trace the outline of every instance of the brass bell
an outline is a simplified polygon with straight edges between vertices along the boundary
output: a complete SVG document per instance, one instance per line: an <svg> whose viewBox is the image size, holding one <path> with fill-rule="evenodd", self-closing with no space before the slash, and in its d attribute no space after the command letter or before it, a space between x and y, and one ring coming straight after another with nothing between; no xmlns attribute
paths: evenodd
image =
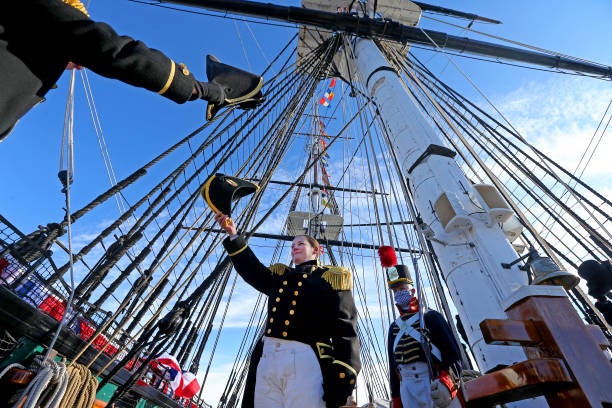
<svg viewBox="0 0 612 408"><path fill-rule="evenodd" d="M566 271L562 271L550 258L540 256L536 253L529 262L529 266L534 278L531 284L536 285L550 285L563 286L568 291L575 287L579 283L580 278Z"/></svg>

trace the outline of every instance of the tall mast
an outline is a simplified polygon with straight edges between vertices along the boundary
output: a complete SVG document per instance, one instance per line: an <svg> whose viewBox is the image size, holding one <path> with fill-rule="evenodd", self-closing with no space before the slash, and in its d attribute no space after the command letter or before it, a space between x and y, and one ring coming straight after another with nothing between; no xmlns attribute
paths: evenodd
<svg viewBox="0 0 612 408"><path fill-rule="evenodd" d="M443 147L444 143L420 111L413 97L407 93L400 79L373 41L365 39L356 39L354 46L354 65L365 84L379 111L381 120L389 132L391 149L396 151L404 174L408 175L408 187L422 219L436 235L432 243L441 265L441 270L468 337L473 354L481 370L486 371L500 364L508 365L527 358L521 349L486 344L478 323L488 318L506 318L503 306L505 300L515 291L528 284L527 275L515 265L510 269L503 269L500 263L515 260L518 256L496 223L491 223L488 215L479 205L478 193L453 158L455 152ZM536 401L530 401L528 406L537 406Z"/></svg>

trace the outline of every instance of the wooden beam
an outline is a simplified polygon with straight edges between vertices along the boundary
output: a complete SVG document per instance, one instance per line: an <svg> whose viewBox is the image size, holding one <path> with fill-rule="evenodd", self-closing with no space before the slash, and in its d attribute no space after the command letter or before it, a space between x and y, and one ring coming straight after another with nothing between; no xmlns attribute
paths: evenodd
<svg viewBox="0 0 612 408"><path fill-rule="evenodd" d="M540 343L541 339L533 322L529 321L501 319L486 319L479 324L480 328L483 334L483 338L487 344L502 345L511 345L534 346Z"/></svg>
<svg viewBox="0 0 612 408"><path fill-rule="evenodd" d="M468 408L490 406L540 396L552 391L557 391L562 388L571 386L573 382L571 376L562 359L552 358L544 358L540 359L531 359L482 376L462 384L460 390Z"/></svg>

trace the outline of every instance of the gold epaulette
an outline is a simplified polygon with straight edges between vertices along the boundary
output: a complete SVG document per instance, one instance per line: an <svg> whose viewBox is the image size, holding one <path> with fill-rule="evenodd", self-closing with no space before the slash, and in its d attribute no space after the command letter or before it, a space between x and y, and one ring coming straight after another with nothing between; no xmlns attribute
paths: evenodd
<svg viewBox="0 0 612 408"><path fill-rule="evenodd" d="M285 265L281 263L278 263L271 265L269 268L273 274L282 275L289 269L290 269L289 266Z"/></svg>
<svg viewBox="0 0 612 408"><path fill-rule="evenodd" d="M69 5L85 14L85 15L89 17L88 11L80 0L63 0L63 2Z"/></svg>
<svg viewBox="0 0 612 408"><path fill-rule="evenodd" d="M322 274L322 278L330 284L334 290L351 290L353 287L352 276L350 271L348 268L340 266L326 266L327 270Z"/></svg>

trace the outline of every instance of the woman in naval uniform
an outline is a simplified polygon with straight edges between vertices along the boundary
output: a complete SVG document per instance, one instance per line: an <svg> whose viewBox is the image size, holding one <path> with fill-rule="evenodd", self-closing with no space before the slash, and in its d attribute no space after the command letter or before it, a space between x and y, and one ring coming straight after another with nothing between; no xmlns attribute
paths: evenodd
<svg viewBox="0 0 612 408"><path fill-rule="evenodd" d="M276 263L269 267L262 264L225 214L217 213L214 218L229 235L223 242L235 268L245 281L268 297L268 315L263 337L253 352L242 407L269 408L337 408L344 404L354 389L357 375L361 367L357 334L357 313L352 294L352 279L350 271L346 267L320 266L317 259L322 252L320 244L313 237L302 235L295 237L290 248L294 267Z"/></svg>

